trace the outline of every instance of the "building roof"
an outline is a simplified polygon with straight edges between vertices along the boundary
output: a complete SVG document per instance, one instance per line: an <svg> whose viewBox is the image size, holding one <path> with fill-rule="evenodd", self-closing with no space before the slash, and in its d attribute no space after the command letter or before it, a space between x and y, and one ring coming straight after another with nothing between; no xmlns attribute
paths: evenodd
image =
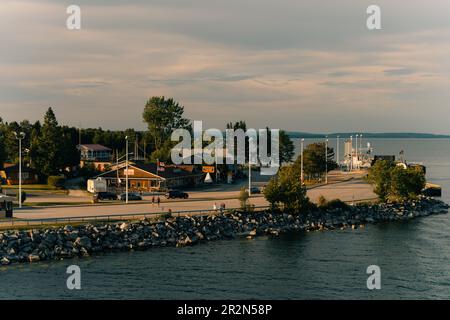
<svg viewBox="0 0 450 320"><path fill-rule="evenodd" d="M78 146L80 150L81 149L85 149L89 151L109 151L113 150L109 148L99 144L82 144Z"/></svg>
<svg viewBox="0 0 450 320"><path fill-rule="evenodd" d="M197 172L194 170L187 170L181 167L171 166L164 167L164 171L157 171L157 165L154 163L133 162L128 164L130 168L136 168L140 170L144 171L159 177L163 179L167 179L185 177L191 176L202 175L202 172ZM112 175L110 174L117 171L115 169L101 174L97 177L107 176ZM124 163L119 164L119 169L125 168L126 164Z"/></svg>
<svg viewBox="0 0 450 320"><path fill-rule="evenodd" d="M0 171L3 171L7 173L14 172L18 172L19 170L19 166L18 164L8 165L5 164L4 169ZM22 172L34 172L34 170L26 166L22 165Z"/></svg>

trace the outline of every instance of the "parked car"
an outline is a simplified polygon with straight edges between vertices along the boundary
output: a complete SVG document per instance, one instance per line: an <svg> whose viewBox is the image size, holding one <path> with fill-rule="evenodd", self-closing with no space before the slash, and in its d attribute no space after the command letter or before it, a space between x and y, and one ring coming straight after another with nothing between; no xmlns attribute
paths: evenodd
<svg viewBox="0 0 450 320"><path fill-rule="evenodd" d="M94 195L98 200L117 200L117 195L115 193L109 192L99 192Z"/></svg>
<svg viewBox="0 0 450 320"><path fill-rule="evenodd" d="M250 188L251 194L259 194L261 193L261 189L257 187L252 187ZM247 187L246 191L248 192L249 190Z"/></svg>
<svg viewBox="0 0 450 320"><path fill-rule="evenodd" d="M133 193L128 193L128 200L132 201L141 200L142 200L142 198L139 194ZM126 193L121 193L117 198L118 200L122 201L126 201Z"/></svg>
<svg viewBox="0 0 450 320"><path fill-rule="evenodd" d="M166 198L169 199L175 199L177 198L186 199L188 198L188 194L184 192L177 190L169 190L165 195Z"/></svg>

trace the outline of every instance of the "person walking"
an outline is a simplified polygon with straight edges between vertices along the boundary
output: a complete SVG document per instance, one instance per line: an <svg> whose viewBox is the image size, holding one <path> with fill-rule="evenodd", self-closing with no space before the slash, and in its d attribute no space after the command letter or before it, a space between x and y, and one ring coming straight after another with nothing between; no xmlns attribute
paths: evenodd
<svg viewBox="0 0 450 320"><path fill-rule="evenodd" d="M157 202L158 208L160 205L160 200L161 202L159 195L157 198Z"/></svg>
<svg viewBox="0 0 450 320"><path fill-rule="evenodd" d="M154 205L155 201L155 196L153 196L151 200L152 205Z"/></svg>

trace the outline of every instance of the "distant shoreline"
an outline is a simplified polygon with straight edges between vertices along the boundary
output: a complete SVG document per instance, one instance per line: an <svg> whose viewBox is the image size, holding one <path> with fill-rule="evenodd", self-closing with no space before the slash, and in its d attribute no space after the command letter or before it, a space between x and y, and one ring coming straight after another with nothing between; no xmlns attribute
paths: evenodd
<svg viewBox="0 0 450 320"><path fill-rule="evenodd" d="M363 138L378 139L450 139L450 135L429 134L425 133L362 133ZM320 134L297 132L291 132L287 131L290 138L302 138L306 139L329 138L337 138L338 136L342 138L350 137L351 136L356 137L357 134L360 135L361 133L340 133Z"/></svg>

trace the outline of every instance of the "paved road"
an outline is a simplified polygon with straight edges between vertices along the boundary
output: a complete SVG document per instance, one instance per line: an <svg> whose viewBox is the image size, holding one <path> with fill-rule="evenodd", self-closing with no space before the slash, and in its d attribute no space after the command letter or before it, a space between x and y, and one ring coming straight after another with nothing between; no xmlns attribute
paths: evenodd
<svg viewBox="0 0 450 320"><path fill-rule="evenodd" d="M173 200L169 201L163 200L159 207L155 204L142 203L136 202L127 204L103 205L98 206L90 205L79 207L74 206L68 207L36 208L20 210L16 210L15 217L20 218L45 218L68 217L92 216L130 214L138 214L162 212L170 209L174 212L176 211L199 210L208 210L212 209L214 204L225 203L227 208L239 207L239 201L235 199L216 200L227 196L232 197L237 195L237 191L205 191L192 194L192 198L188 200ZM308 195L312 201L317 201L318 197L322 195L329 200L339 198L344 201L348 201L374 198L375 196L370 185L366 184L361 178L356 178L352 180L314 188L308 191ZM257 206L264 206L268 204L261 195L251 197L250 202ZM203 200L208 197L212 200Z"/></svg>

